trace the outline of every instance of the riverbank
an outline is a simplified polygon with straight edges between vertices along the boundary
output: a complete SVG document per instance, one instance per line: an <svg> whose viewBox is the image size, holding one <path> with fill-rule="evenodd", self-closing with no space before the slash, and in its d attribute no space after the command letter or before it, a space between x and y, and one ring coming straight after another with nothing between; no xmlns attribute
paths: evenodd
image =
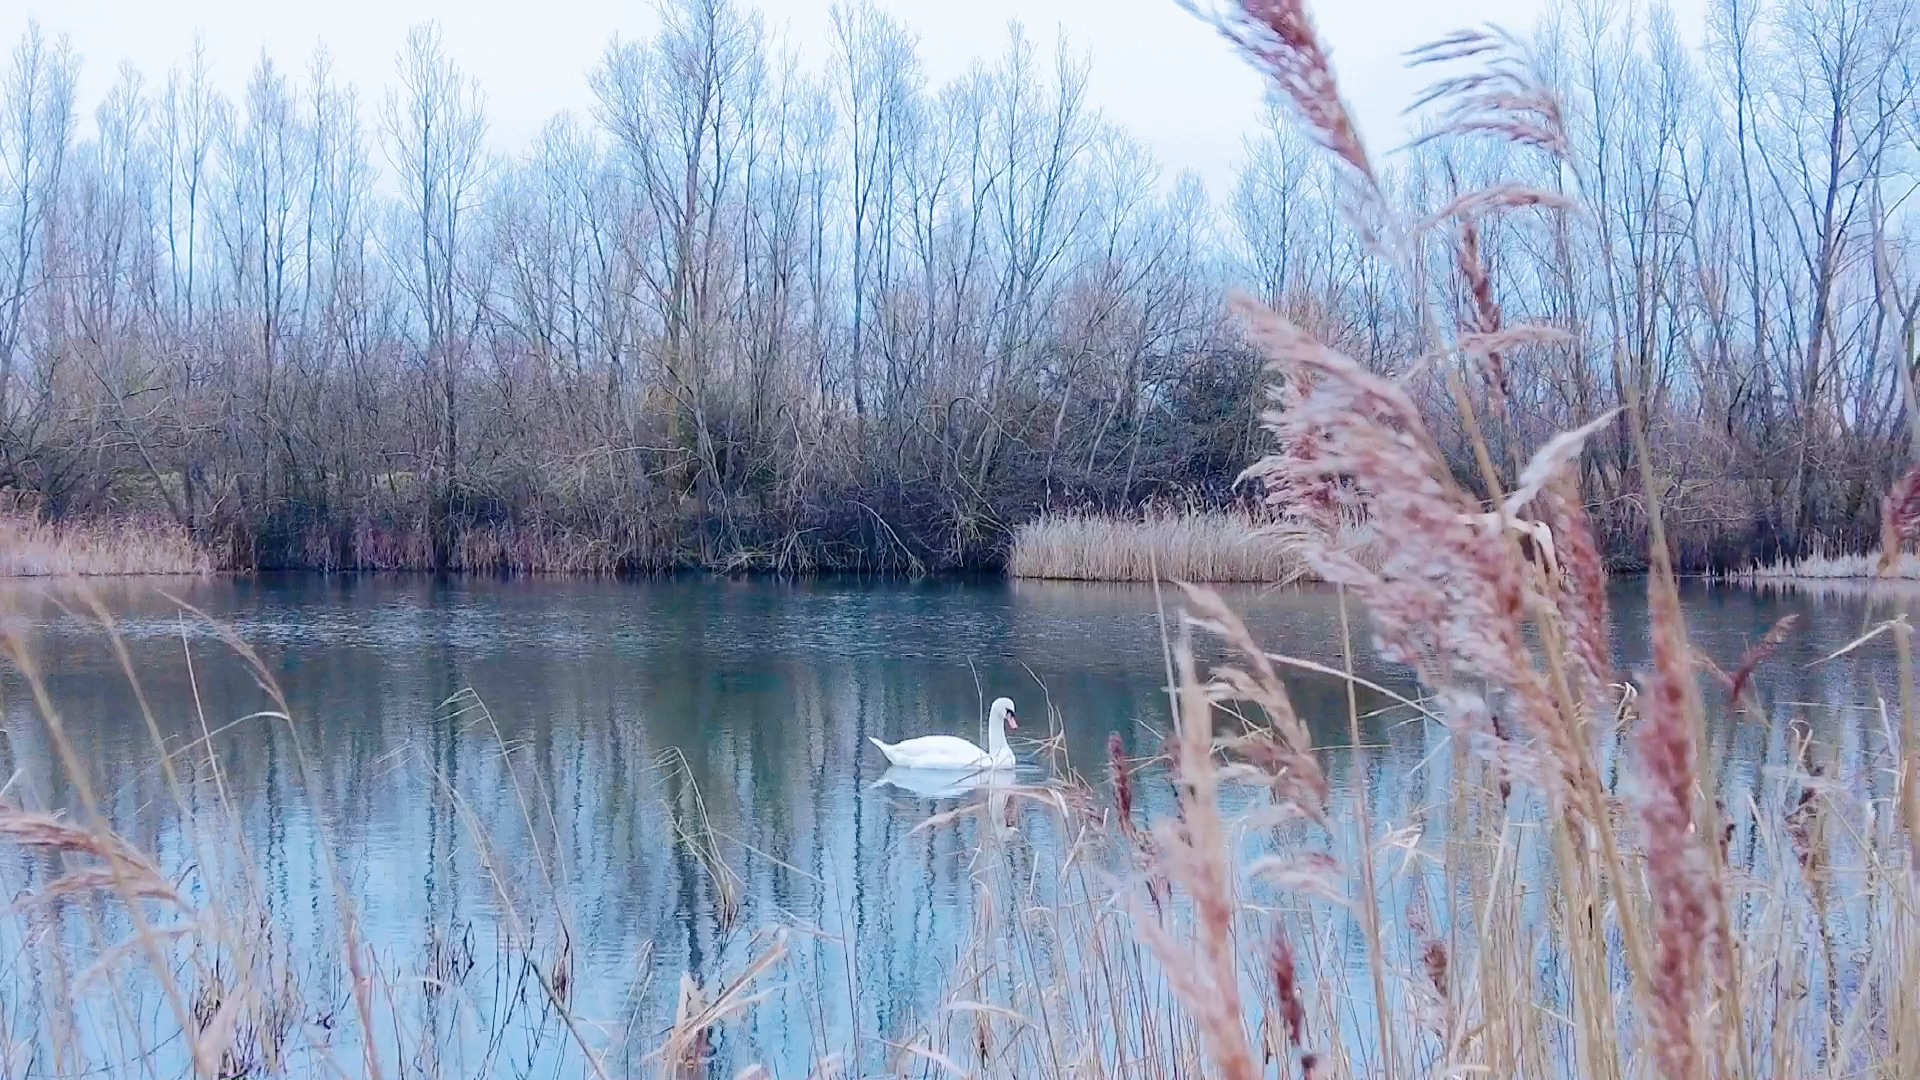
<svg viewBox="0 0 1920 1080"><path fill-rule="evenodd" d="M1015 528L1006 558L958 566L791 563L771 553L700 557L697 553L638 555L637 537L584 538L502 526L461 530L450 547L444 572L462 575L596 577L646 576L686 572L807 577L848 573L916 576L1004 572L1014 578L1115 582L1188 581L1227 583L1285 583L1307 579L1307 571L1284 537L1271 526L1234 511L1150 515L1135 519L1073 514L1046 514ZM223 565L210 550L173 524L146 518L51 522L34 513L0 514L0 577L87 577L192 574L260 569L335 573L432 573L435 560L430 546L418 534L362 530L347 538L351 559L323 549L296 565Z"/></svg>
<svg viewBox="0 0 1920 1080"><path fill-rule="evenodd" d="M1015 579L1131 583L1182 581L1224 584L1290 584L1317 581L1283 532L1237 511L1124 517L1048 513L1014 529L1005 559L953 567L886 565L784 565L776 558L636 558L613 539L590 540L496 527L462 531L444 573L460 577L646 578L681 574L787 578L878 577L929 578L1004 576ZM431 552L422 541L372 531L354 538L360 557L349 562L322 556L302 564L257 566L222 559L173 523L147 517L50 522L35 513L0 511L0 580L73 577L203 576L216 573L433 574ZM1822 585L1868 587L1878 582L1920 583L1920 557L1904 554L1889 574L1880 573L1878 553L1837 556L1825 555L1697 575L1719 583L1778 587Z"/></svg>
<svg viewBox="0 0 1920 1080"><path fill-rule="evenodd" d="M225 572L418 573L497 577L635 578L684 573L804 578L846 575L915 578L986 575L1045 580L1127 582L1171 581L1278 584L1315 580L1280 527L1238 511L1143 511L1129 515L1039 511L1035 517L1012 519L966 544L964 556L940 552L919 537L887 532L898 523L854 505L883 544L848 525L840 540L720 542L712 530L687 521L656 520L639 527L609 521L592 528L543 521L470 524L453 529L440 553L417 521L362 522L341 531L309 530L292 539L264 540L245 531L196 536L151 512L50 521L23 500L0 504L0 578L140 576ZM1905 555L1890 575L1878 574L1878 554L1816 555L1804 559L1730 567L1682 560L1679 570L1716 581L1755 584L1801 581L1869 581L1889 577L1920 582L1920 558ZM1349 528L1341 546L1364 553L1378 540ZM1625 574L1644 572L1645 561L1609 565Z"/></svg>
<svg viewBox="0 0 1920 1080"><path fill-rule="evenodd" d="M163 521L128 519L52 523L37 513L18 509L0 513L0 578L87 577L182 575L202 576L214 572L217 564L210 553L179 527Z"/></svg>

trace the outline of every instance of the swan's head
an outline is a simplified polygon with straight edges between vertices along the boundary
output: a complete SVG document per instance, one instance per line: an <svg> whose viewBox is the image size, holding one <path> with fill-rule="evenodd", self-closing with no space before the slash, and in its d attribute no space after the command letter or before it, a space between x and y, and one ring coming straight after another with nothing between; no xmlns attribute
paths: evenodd
<svg viewBox="0 0 1920 1080"><path fill-rule="evenodd" d="M1013 701L1009 698L1002 697L995 700L991 707L992 718L997 722L1003 722L1007 728L1018 730L1018 724Z"/></svg>

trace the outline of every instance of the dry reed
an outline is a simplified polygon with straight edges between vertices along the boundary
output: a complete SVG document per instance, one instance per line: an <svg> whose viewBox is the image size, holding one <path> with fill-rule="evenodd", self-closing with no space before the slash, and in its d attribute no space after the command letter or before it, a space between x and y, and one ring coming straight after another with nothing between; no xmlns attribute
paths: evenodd
<svg viewBox="0 0 1920 1080"><path fill-rule="evenodd" d="M1299 580L1303 569L1286 536L1276 530L1264 528L1245 513L1229 512L1197 514L1160 513L1138 520L1076 514L1043 516L1017 529L1008 565L1014 577L1090 581L1149 582L1156 580L1281 583Z"/></svg>
<svg viewBox="0 0 1920 1080"><path fill-rule="evenodd" d="M0 512L0 577L68 577L158 575L208 575L215 569L211 555L179 527L159 521L49 522L40 515L15 508Z"/></svg>
<svg viewBox="0 0 1920 1080"><path fill-rule="evenodd" d="M1883 550L1875 553L1838 554L1818 551L1801 558L1756 564L1723 575L1725 580L1747 584L1860 581L1864 583L1879 579L1899 581L1920 581L1920 556L1903 551L1889 560Z"/></svg>

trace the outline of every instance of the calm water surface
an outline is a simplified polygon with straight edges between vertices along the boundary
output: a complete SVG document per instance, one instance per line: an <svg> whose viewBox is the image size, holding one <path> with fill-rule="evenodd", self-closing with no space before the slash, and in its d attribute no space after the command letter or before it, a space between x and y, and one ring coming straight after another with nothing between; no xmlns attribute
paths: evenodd
<svg viewBox="0 0 1920 1080"><path fill-rule="evenodd" d="M339 880L355 899L373 961L397 978L429 969L446 947L473 948L475 1007L497 1019L512 973L490 970L502 936L521 932L571 954L573 1002L633 1069L656 1043L683 971L716 980L760 946L765 927L789 926L791 954L762 1007L721 1034L721 1062L763 1061L792 1076L821 1052L902 1036L936 1007L972 918L974 867L958 830L915 827L951 804L880 782L886 765L867 741L943 731L977 737L982 697L1015 697L1023 722L1015 745L1033 776L1063 762L1100 776L1109 731L1142 756L1154 752L1167 722L1160 623L1150 588L1039 583L431 582L425 579L291 577L178 585L178 596L229 627L253 649L290 706L292 724L257 715L276 706L245 665L207 625L146 585L113 586L103 593L160 736L179 753L187 799L200 809L228 806L294 956L339 938ZM146 719L104 631L32 589L11 586L6 598L107 814L170 869L193 865ZM1869 709L1892 681L1885 648L1821 664L1814 662L1910 602L1691 588L1687 594L1696 644L1728 668L1785 613L1805 621L1764 675L1773 708L1833 727L1842 746L1874 738ZM1381 747L1363 778L1335 751L1332 780L1344 792L1362 783L1389 822L1445 798L1426 768L1442 733L1406 722L1377 724L1369 738ZM19 671L0 674L6 735L0 754L17 800L64 808L78 803ZM1228 594L1269 648L1339 663L1338 601L1327 590L1236 590ZM1788 754L1782 722L1717 728L1728 785L1761 789ZM1334 680L1302 676L1291 687L1323 744L1345 743L1346 691ZM1637 582L1615 589L1623 672L1644 658ZM0 860L0 885L12 896L43 880L47 866ZM341 973L304 971L309 996L325 1000ZM224 770L194 767L204 729ZM703 843L725 858L724 886L695 851ZM530 1035L518 1052L531 1072L543 1050ZM1395 687L1399 675L1368 663L1364 673ZM1147 784L1145 799L1164 805L1165 784ZM17 990L45 972L15 972Z"/></svg>

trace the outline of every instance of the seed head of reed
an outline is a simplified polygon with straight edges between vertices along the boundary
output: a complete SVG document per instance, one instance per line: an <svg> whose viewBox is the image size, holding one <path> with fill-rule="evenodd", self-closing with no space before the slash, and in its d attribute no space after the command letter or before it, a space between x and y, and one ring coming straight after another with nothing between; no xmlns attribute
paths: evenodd
<svg viewBox="0 0 1920 1080"><path fill-rule="evenodd" d="M1742 696L1751 686L1754 672L1782 646L1799 622L1798 614L1789 614L1776 621L1761 642L1751 647L1743 654L1740 664L1732 676L1725 678L1730 707L1737 710L1742 704Z"/></svg>
<svg viewBox="0 0 1920 1080"><path fill-rule="evenodd" d="M1295 1052L1305 1052L1306 1015L1299 983L1296 959L1289 939L1284 930L1276 928L1270 944L1269 963L1281 1017L1286 1029L1288 1043Z"/></svg>
<svg viewBox="0 0 1920 1080"><path fill-rule="evenodd" d="M1249 468L1281 516L1293 513L1285 494L1330 483L1351 484L1377 537L1368 566L1327 537L1306 536L1301 556L1324 580L1351 588L1371 614L1377 649L1385 659L1414 667L1431 689L1444 690L1482 681L1504 692L1507 711L1544 744L1566 777L1576 776L1580 759L1533 665L1525 634L1527 571L1506 538L1480 523L1477 504L1454 482L1412 400L1401 385L1364 370L1356 362L1315 340L1280 316L1249 300L1238 302L1252 339L1284 377L1312 386L1293 408L1268 412L1264 420L1280 449ZM1317 433L1316 454L1307 458L1291 452L1304 430Z"/></svg>
<svg viewBox="0 0 1920 1080"><path fill-rule="evenodd" d="M1508 768L1502 757L1494 757L1494 763L1498 780L1498 792L1502 808L1506 807L1511 797L1512 786ZM1489 725L1495 739L1504 743L1511 737L1498 712L1489 714Z"/></svg>
<svg viewBox="0 0 1920 1080"><path fill-rule="evenodd" d="M1466 217L1461 223L1461 234L1456 249L1456 261L1468 293L1469 309L1462 321L1464 334L1473 334L1483 341L1489 341L1503 329L1503 313L1494 295L1492 283L1481 255L1478 226L1472 217ZM1503 352L1497 346L1489 345L1479 353L1486 367L1485 377L1497 413L1505 415L1510 388Z"/></svg>
<svg viewBox="0 0 1920 1080"><path fill-rule="evenodd" d="M1786 816L1785 823L1796 858L1803 870L1810 873L1816 871L1818 850L1812 838L1820 808L1817 783L1824 770L1820 765L1812 765L1809 770L1807 781L1803 782L1793 808Z"/></svg>
<svg viewBox="0 0 1920 1080"><path fill-rule="evenodd" d="M556 1003L565 1007L570 997L570 992L573 982L573 957L570 935L563 924L560 934L560 941L549 979L552 996Z"/></svg>
<svg viewBox="0 0 1920 1080"><path fill-rule="evenodd" d="M1883 576L1891 573L1897 564L1901 552L1920 538L1920 466L1916 466L1902 475L1882 501L1882 548L1879 571Z"/></svg>
<svg viewBox="0 0 1920 1080"><path fill-rule="evenodd" d="M1636 731L1640 773L1639 809L1657 952L1649 1020L1659 1076L1696 1077L1702 1049L1694 1025L1702 1010L1706 951L1716 925L1720 886L1702 842L1704 823L1696 821L1695 783L1697 756L1691 707L1693 674L1676 604L1655 596L1653 608L1654 673L1642 696L1642 713Z"/></svg>
<svg viewBox="0 0 1920 1080"><path fill-rule="evenodd" d="M1268 654L1260 647L1240 617L1211 589L1182 584L1188 603L1187 618L1193 625L1219 636L1246 665L1220 664L1213 667L1205 695L1211 703L1256 706L1266 721L1265 727L1254 727L1229 744L1269 777L1280 802L1298 807L1317 822L1324 822L1330 789L1320 762L1313 750L1310 732L1293 707L1286 687Z"/></svg>
<svg viewBox="0 0 1920 1080"><path fill-rule="evenodd" d="M106 830L88 830L56 815L28 810L0 801L0 839L19 846L59 854L98 859L106 865L73 868L23 899L46 901L88 893L117 894L124 900L159 900L185 907L185 902L152 860L116 833Z"/></svg>
<svg viewBox="0 0 1920 1080"><path fill-rule="evenodd" d="M1107 744L1111 776L1117 808L1122 828L1130 833L1133 829L1133 795L1130 765L1126 757L1123 743L1119 733L1110 733Z"/></svg>
<svg viewBox="0 0 1920 1080"><path fill-rule="evenodd" d="M1498 183L1458 194L1439 209L1415 224L1410 231L1419 234L1450 220L1472 221L1493 215L1533 208L1549 211L1566 212L1575 210L1579 207L1575 201L1557 193L1516 183ZM1564 343L1571 343L1571 336L1561 333L1560 340Z"/></svg>
<svg viewBox="0 0 1920 1080"><path fill-rule="evenodd" d="M1462 30L1410 52L1413 67L1473 59L1478 66L1467 73L1438 80L1427 89L1412 107L1417 110L1437 105L1441 116L1432 133L1421 139L1482 134L1537 148L1556 158L1566 156L1569 146L1558 100L1536 70L1531 55L1517 39L1500 29Z"/></svg>
<svg viewBox="0 0 1920 1080"><path fill-rule="evenodd" d="M1611 622L1605 564L1598 547L1577 478L1570 472L1563 472L1544 486L1530 505L1535 517L1548 528L1554 540L1559 571L1556 607L1583 700L1593 709L1602 702L1613 679L1611 664Z"/></svg>
<svg viewBox="0 0 1920 1080"><path fill-rule="evenodd" d="M1279 529L1294 540L1328 545L1341 534L1344 521L1355 508L1355 495L1345 478L1303 467L1262 478L1267 504L1286 507L1286 513L1280 517ZM1292 377L1291 373L1276 368L1268 396L1274 403L1274 413L1306 416L1312 387L1305 379ZM1277 452L1304 465L1325 456L1328 434L1305 423L1290 426Z"/></svg>
<svg viewBox="0 0 1920 1080"><path fill-rule="evenodd" d="M1446 946L1436 935L1431 924L1428 898L1423 878L1415 877L1413 893L1406 912L1406 926L1421 944L1421 965L1431 986L1444 1006L1449 997L1449 956Z"/></svg>
<svg viewBox="0 0 1920 1080"><path fill-rule="evenodd" d="M1268 75L1282 98L1287 101L1308 133L1353 169L1369 188L1376 186L1375 174L1353 119L1340 94L1328 51L1319 38L1303 0L1235 0L1236 8L1223 17L1209 20L1259 69Z"/></svg>
<svg viewBox="0 0 1920 1080"><path fill-rule="evenodd" d="M1234 861L1217 800L1218 780L1213 753L1214 708L1194 662L1190 626L1183 623L1174 650L1176 683L1174 710L1179 821L1158 825L1153 836L1160 869L1190 898L1193 914L1185 941L1151 920L1134 919L1135 932L1155 954L1169 983L1202 1038L1215 1075L1231 1080L1255 1080L1260 1071L1245 1031L1234 924L1237 907Z"/></svg>
<svg viewBox="0 0 1920 1080"><path fill-rule="evenodd" d="M1443 1003L1448 999L1450 991L1449 956L1445 944L1436 937L1429 936L1424 939L1422 947L1422 966L1433 989Z"/></svg>

